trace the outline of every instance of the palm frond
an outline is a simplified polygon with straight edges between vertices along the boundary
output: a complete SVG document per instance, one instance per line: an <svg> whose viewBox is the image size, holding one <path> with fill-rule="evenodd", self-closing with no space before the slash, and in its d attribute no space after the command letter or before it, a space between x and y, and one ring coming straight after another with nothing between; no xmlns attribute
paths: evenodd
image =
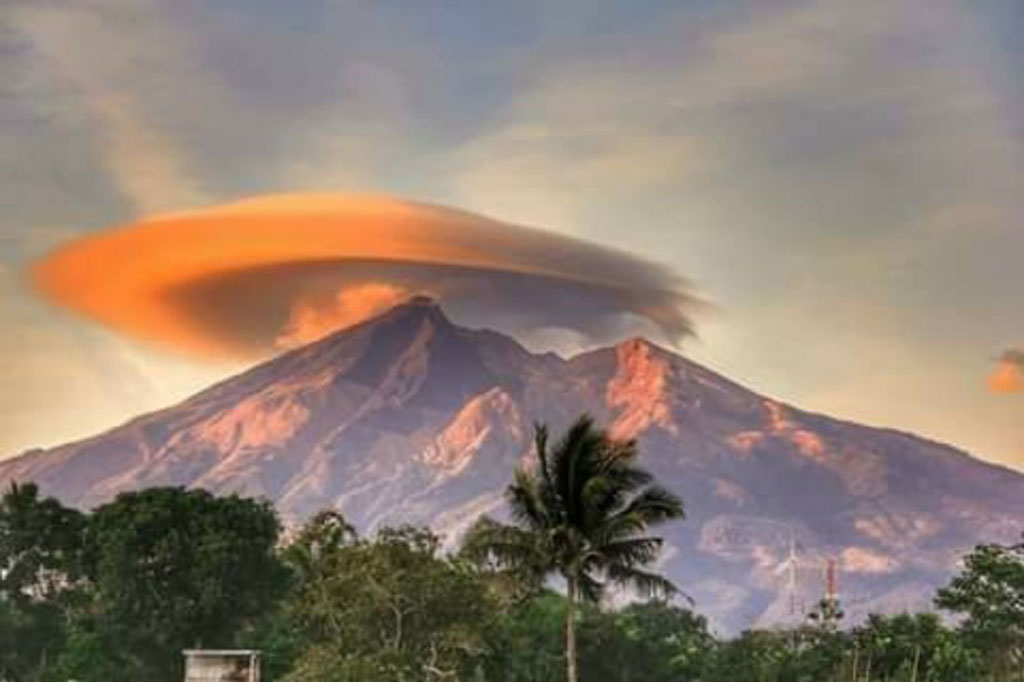
<svg viewBox="0 0 1024 682"><path fill-rule="evenodd" d="M514 526L504 525L486 516L479 519L466 534L460 551L460 555L478 564L492 563L499 568L517 568L526 565L538 565L546 562L543 537L536 533Z"/></svg>
<svg viewBox="0 0 1024 682"><path fill-rule="evenodd" d="M548 445L549 435L547 426L542 423L535 423L534 428L534 447L535 453L538 459L539 469L539 473L542 479L547 486L551 487L551 471L548 456Z"/></svg>
<svg viewBox="0 0 1024 682"><path fill-rule="evenodd" d="M572 424L551 453L554 478L553 483L569 521L577 524L582 516L581 490L591 470L605 438L604 434L595 428L592 418L588 415L583 415Z"/></svg>
<svg viewBox="0 0 1024 682"><path fill-rule="evenodd" d="M638 442L634 439L613 439L609 438L605 445L605 454L608 464L614 466L623 466L636 469L636 463L639 457L639 453Z"/></svg>
<svg viewBox="0 0 1024 682"><path fill-rule="evenodd" d="M583 488L584 506L591 515L603 516L621 509L631 497L654 479L649 472L624 462L602 462L601 473L591 478Z"/></svg>
<svg viewBox="0 0 1024 682"><path fill-rule="evenodd" d="M670 520L685 518L685 512L681 498L669 491L659 486L654 485L646 488L629 501L629 502L616 516L634 517L644 525L653 525Z"/></svg>
<svg viewBox="0 0 1024 682"><path fill-rule="evenodd" d="M666 598L678 592L676 586L669 580L657 574L633 567L615 564L606 568L609 580L618 585L631 588L647 598Z"/></svg>
<svg viewBox="0 0 1024 682"><path fill-rule="evenodd" d="M515 482L506 489L506 498L512 515L515 520L534 530L542 529L550 525L551 512L547 507L542 490L543 482L539 480L537 475L520 468L515 471Z"/></svg>
<svg viewBox="0 0 1024 682"><path fill-rule="evenodd" d="M540 480L538 495L549 516L547 521L552 522L564 511L558 497L556 485L553 478L552 465L549 456L548 442L549 436L547 426L537 422L534 426L534 449L537 457Z"/></svg>
<svg viewBox="0 0 1024 682"><path fill-rule="evenodd" d="M583 572L577 578L577 587L578 595L584 600L594 603L599 602L604 593L605 586L589 573Z"/></svg>
<svg viewBox="0 0 1024 682"><path fill-rule="evenodd" d="M656 559L664 542L661 538L647 536L614 541L595 547L594 552L600 555L602 563L606 565L617 564L625 566L645 566Z"/></svg>

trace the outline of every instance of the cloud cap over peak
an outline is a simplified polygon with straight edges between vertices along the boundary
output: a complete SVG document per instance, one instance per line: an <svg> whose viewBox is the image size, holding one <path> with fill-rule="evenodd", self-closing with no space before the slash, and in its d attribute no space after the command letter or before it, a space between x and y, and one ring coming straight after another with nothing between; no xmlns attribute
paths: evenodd
<svg viewBox="0 0 1024 682"><path fill-rule="evenodd" d="M153 341L190 354L217 357L255 357L313 339L364 318L419 292L437 297L460 320L489 324L514 332L541 328L567 330L593 341L604 341L634 324L675 343L694 331L690 314L699 303L684 280L666 268L620 251L455 209L380 196L345 194L291 194L263 196L208 208L154 216L129 225L112 228L69 242L32 265L35 288L51 301L131 337Z"/></svg>

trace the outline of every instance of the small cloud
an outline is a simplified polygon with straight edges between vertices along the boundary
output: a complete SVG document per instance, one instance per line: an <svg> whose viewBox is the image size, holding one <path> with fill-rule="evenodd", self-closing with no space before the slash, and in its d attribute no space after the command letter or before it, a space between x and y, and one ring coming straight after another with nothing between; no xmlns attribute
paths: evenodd
<svg viewBox="0 0 1024 682"><path fill-rule="evenodd" d="M414 293L402 287L383 283L368 283L338 291L326 301L312 299L301 299L293 303L287 326L274 342L280 348L292 348L315 341L338 329L349 326L398 304Z"/></svg>
<svg viewBox="0 0 1024 682"><path fill-rule="evenodd" d="M1018 349L1010 349L1005 351L999 356L997 368L990 376L988 382L989 387L993 392L1002 394L1024 392L1024 350Z"/></svg>
<svg viewBox="0 0 1024 682"><path fill-rule="evenodd" d="M1018 349L1011 349L1004 352L999 358L1000 361L1017 365L1018 366L1024 366L1024 350Z"/></svg>

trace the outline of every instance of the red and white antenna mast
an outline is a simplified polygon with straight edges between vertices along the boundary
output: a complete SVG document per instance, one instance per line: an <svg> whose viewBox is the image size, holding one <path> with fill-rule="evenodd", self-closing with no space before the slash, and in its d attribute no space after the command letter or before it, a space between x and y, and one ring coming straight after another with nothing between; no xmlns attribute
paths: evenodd
<svg viewBox="0 0 1024 682"><path fill-rule="evenodd" d="M825 598L830 602L835 603L838 599L838 579L836 571L836 563L835 559L831 557L827 559L826 570L826 589Z"/></svg>

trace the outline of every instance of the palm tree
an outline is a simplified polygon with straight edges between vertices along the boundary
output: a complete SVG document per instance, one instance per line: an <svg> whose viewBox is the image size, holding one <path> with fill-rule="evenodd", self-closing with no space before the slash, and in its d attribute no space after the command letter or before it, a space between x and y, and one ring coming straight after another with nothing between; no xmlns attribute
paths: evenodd
<svg viewBox="0 0 1024 682"><path fill-rule="evenodd" d="M684 516L681 499L653 483L653 476L636 464L638 452L635 440L616 440L595 427L592 419L585 415L579 418L551 449L546 426L535 426L535 466L518 469L506 495L515 525L504 525L484 516L467 534L463 550L466 556L524 578L536 586L553 574L561 575L566 582L568 599L565 642L568 682L578 682L575 612L580 600L597 602L608 584L630 586L649 596L667 596L675 591L674 584L647 568L659 553L663 539L646 534L651 526Z"/></svg>

